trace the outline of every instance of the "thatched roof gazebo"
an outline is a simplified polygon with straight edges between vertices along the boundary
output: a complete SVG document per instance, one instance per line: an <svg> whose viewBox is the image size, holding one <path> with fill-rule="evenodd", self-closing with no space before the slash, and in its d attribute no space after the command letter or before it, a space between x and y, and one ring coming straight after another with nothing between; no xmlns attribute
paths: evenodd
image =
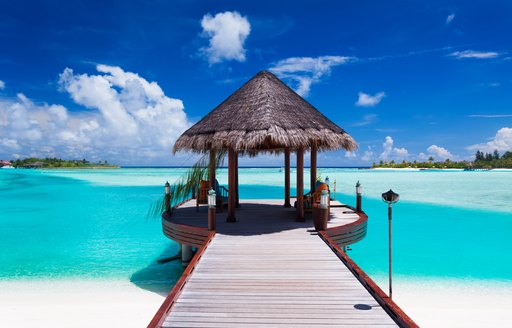
<svg viewBox="0 0 512 328"><path fill-rule="evenodd" d="M182 134L175 144L173 151L188 150L201 153L210 152L212 164L216 151L228 151L229 156L228 173L229 186L228 221L236 221L234 208L238 198L238 153L254 155L260 152L285 153L285 206L290 207L290 183L289 179L290 151L297 152L297 196L303 195L303 160L304 150L311 149L311 185L314 189L316 178L316 160L317 150L334 150L343 149L351 151L357 149L357 144L348 133L331 121L274 75L262 70L197 123ZM298 197L297 220L304 220L302 197ZM210 186L213 186L215 178L215 167L210 164Z"/></svg>

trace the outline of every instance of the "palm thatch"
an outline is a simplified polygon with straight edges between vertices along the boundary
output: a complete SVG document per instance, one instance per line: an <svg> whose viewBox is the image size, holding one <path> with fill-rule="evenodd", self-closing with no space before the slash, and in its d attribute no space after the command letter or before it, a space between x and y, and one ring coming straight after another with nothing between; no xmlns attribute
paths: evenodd
<svg viewBox="0 0 512 328"><path fill-rule="evenodd" d="M226 149L231 148L241 153L254 154L260 152L279 152L286 148L293 150L310 147L315 144L319 150L330 150L345 149L351 151L357 149L357 144L348 133L331 121L274 75L263 70L246 83L201 120L182 134L175 144L172 151L189 150L200 152L208 152L211 148L218 149Z"/></svg>

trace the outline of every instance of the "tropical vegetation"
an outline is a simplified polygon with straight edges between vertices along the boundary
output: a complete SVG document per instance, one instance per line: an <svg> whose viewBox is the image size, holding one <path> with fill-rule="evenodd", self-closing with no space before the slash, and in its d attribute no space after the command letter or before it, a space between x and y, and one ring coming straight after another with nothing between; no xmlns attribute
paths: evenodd
<svg viewBox="0 0 512 328"><path fill-rule="evenodd" d="M486 153L479 151L476 152L474 161L454 161L447 159L444 161L434 161L434 157L430 156L427 161L421 162L416 161L408 162L409 161L396 162L392 160L388 162L382 160L378 163L373 163L372 168L414 168L437 169L468 169L466 170L479 169L506 168L512 168L512 152L507 151L501 155L497 149L493 153Z"/></svg>

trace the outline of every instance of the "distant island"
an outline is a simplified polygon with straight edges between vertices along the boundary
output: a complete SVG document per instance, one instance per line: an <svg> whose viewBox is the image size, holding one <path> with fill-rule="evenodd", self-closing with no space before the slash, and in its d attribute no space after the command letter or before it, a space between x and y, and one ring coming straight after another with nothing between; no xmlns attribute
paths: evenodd
<svg viewBox="0 0 512 328"><path fill-rule="evenodd" d="M411 162L403 161L399 164L394 161L387 162L383 160L378 163L373 163L372 168L409 168L432 169L463 169L467 170L482 169L507 168L512 168L512 152L506 151L501 157L497 149L492 153L484 153L480 151L476 152L474 161L454 161L448 160L435 162L433 156L429 157L428 162L421 162L415 161Z"/></svg>
<svg viewBox="0 0 512 328"><path fill-rule="evenodd" d="M57 158L40 158L32 157L30 158L12 160L10 166L17 168L43 168L47 169L58 168L119 168L119 166L110 164L106 161L90 162L86 159L76 160L65 160Z"/></svg>

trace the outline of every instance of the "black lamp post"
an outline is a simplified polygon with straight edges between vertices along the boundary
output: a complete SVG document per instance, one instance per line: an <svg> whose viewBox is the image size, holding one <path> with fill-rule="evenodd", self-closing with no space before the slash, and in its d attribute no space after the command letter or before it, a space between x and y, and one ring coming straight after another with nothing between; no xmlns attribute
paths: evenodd
<svg viewBox="0 0 512 328"><path fill-rule="evenodd" d="M395 193L390 189L390 190L382 194L382 200L388 204L388 216L389 228L388 232L389 240L389 296L392 300L392 204L397 202L399 199L399 194Z"/></svg>

